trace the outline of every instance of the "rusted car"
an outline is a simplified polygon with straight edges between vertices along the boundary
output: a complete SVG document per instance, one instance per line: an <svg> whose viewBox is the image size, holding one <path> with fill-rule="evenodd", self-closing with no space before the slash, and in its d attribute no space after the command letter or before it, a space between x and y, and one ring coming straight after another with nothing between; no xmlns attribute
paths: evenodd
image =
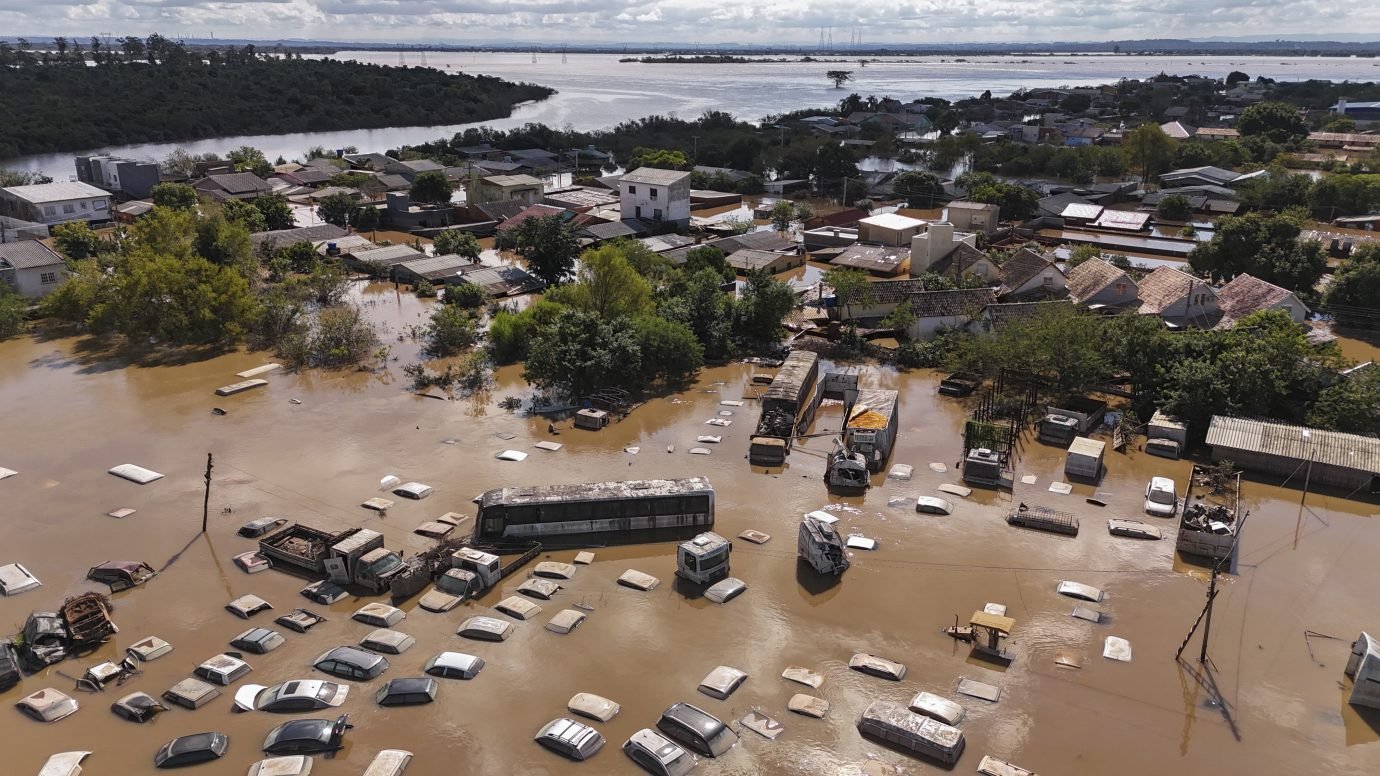
<svg viewBox="0 0 1380 776"><path fill-rule="evenodd" d="M131 561L106 561L88 570L87 579L99 583L106 584L112 592L119 592L142 584L156 576L157 572L147 563Z"/></svg>

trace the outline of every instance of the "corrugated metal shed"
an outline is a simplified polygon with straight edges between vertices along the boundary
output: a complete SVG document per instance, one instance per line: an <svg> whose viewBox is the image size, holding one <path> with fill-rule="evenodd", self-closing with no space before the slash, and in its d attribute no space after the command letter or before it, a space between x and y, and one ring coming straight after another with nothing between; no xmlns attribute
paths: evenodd
<svg viewBox="0 0 1380 776"><path fill-rule="evenodd" d="M1228 448L1278 457L1300 462L1308 461L1361 471L1374 475L1380 475L1380 439L1358 435L1227 416L1213 416L1205 441L1218 452L1218 448Z"/></svg>

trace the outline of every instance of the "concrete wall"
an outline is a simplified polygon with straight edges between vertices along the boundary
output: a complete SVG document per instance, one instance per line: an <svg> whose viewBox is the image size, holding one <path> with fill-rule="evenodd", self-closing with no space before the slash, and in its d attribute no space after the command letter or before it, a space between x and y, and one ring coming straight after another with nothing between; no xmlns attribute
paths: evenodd
<svg viewBox="0 0 1380 776"><path fill-rule="evenodd" d="M682 226L688 226L690 218L690 197L689 178L668 186L642 183L620 182L620 210L622 218L639 218L650 221L672 222Z"/></svg>
<svg viewBox="0 0 1380 776"><path fill-rule="evenodd" d="M910 336L915 340L923 340L932 338L941 330L961 327L967 324L970 320L969 316L963 315L956 316L945 316L922 318L918 319L910 328Z"/></svg>
<svg viewBox="0 0 1380 776"><path fill-rule="evenodd" d="M1222 445L1215 445L1212 451L1213 461L1230 460L1237 467L1247 471L1277 476L1281 478L1294 474L1291 484L1301 488L1307 468L1307 463L1295 459L1235 449ZM1310 484L1321 486L1328 486L1351 490L1359 488L1368 490L1374 476L1367 472L1314 462L1309 477Z"/></svg>
<svg viewBox="0 0 1380 776"><path fill-rule="evenodd" d="M16 269L13 276L12 283L22 296L33 299L45 296L55 290L65 278L65 267L61 263L45 267L35 268Z"/></svg>

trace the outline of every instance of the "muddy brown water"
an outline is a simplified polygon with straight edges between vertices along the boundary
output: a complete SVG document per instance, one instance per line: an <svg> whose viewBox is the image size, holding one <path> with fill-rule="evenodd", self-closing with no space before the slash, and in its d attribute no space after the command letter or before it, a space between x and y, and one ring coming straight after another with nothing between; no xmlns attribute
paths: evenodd
<svg viewBox="0 0 1380 776"><path fill-rule="evenodd" d="M21 473L1 483L0 562L23 561L45 586L0 602L0 623L7 629L85 589L84 570L106 559L141 559L166 570L148 585L113 597L120 634L96 654L62 662L1 695L0 734L9 774L32 774L51 753L87 748L89 774L149 774L153 752L176 735L218 729L231 737L227 757L190 773L240 775L257 759L266 732L291 716L230 712L232 688L198 712L174 709L141 726L111 715L108 704L134 689L159 694L249 626L222 606L243 593L262 595L281 612L305 604L331 619L267 656L248 656L253 684L309 677L315 656L371 630L348 616L369 598L315 608L297 594L303 580L275 571L246 576L231 558L256 546L234 532L246 520L271 514L326 527L367 526L384 532L391 547L417 552L430 544L410 529L449 510L473 515L472 496L498 486L706 474L717 488L717 532L732 538L748 527L773 535L765 546L734 539L732 570L749 591L724 606L684 596L673 583L674 543L606 548L506 643L474 643L453 635L459 623L512 593L527 573L446 614L428 613L408 600L400 628L418 641L383 677L418 675L425 659L446 648L481 655L488 666L473 682L443 681L435 705L384 710L372 702L381 680L355 686L344 708L355 726L342 753L317 761L314 774L358 774L381 748L415 751L411 774L636 773L617 747L674 701L690 701L729 721L756 707L784 723L786 734L771 742L747 731L729 756L700 764L706 774L852 774L871 758L920 774L938 767L859 738L853 723L872 698L904 702L920 689L959 699L968 710L963 773L988 753L1046 774L1376 773L1380 768L1377 728L1345 703L1342 670L1350 641L1361 629L1380 630L1375 598L1380 530L1371 504L1312 494L1294 547L1300 492L1252 482L1238 574L1224 579L1210 642L1221 706L1172 657L1205 598L1205 573L1172 557L1173 522L1142 515L1141 492L1152 473L1186 480L1190 465L1133 453L1109 455L1105 482L1061 497L1045 490L1062 469L1062 452L1026 441L1019 473L1038 476L1035 486L1018 486L1013 499L1076 512L1083 524L1076 539L1009 528L1001 518L1014 496L978 491L949 517L920 515L887 499L922 494L955 479L963 405L935 394L935 375L868 369L863 383L901 391L900 437L891 461L916 467L910 483L877 478L865 498L831 498L820 480L828 439L806 440L779 472L750 468L744 457L757 408L718 405L753 394L750 365L707 369L690 391L649 403L600 433L561 427L559 452L537 450L548 422L500 411L497 399L525 392L516 368L501 369L493 394L478 401L442 401L409 395L399 373L416 346L395 336L424 312L425 304L374 285L362 296L389 329L396 359L384 373L271 373L267 388L224 399L211 392L268 357L244 352L184 365L143 367L86 356L75 340L22 338L0 344L0 464ZM72 677L148 634L171 640L176 649L118 688L77 696L82 710L56 725L32 723L10 704L44 686L72 691ZM578 692L597 692L623 705L619 717L597 726L609 742L590 763L571 764L533 744L530 737ZM835 585L823 584L797 567L794 531L802 513L832 505L843 529L878 539L879 550L852 553L853 566ZM1017 623L1008 646L1018 657L1005 671L974 659L940 630L987 602L1003 602ZM779 678L791 664L821 671L831 711L823 721L790 714L785 702L802 688ZM377 515L359 507L387 473L432 484L436 494ZM1107 589L1100 626L1069 617L1074 603L1053 592L1063 578ZM725 702L697 693L697 683L720 663L746 670L751 678ZM895 684L847 670L854 652L872 652L908 664L906 680ZM1172 538L1142 542L1108 536L1104 520L1115 515L1155 522ZM542 629L549 616L578 602L594 608L569 636ZM961 676L1001 686L1002 699L994 705L955 695ZM105 473L122 462L162 471L167 478L141 487ZM208 533L199 537L205 454L216 454ZM662 586L643 594L613 583L629 567L658 576ZM1103 660L1100 646L1108 634L1131 640L1133 663ZM687 453L706 432L724 436L708 457ZM493 455L507 447L531 453L524 463L501 463ZM815 431L838 427L838 409L825 409ZM733 412L728 429L704 425L724 408ZM1339 641L1313 639L1310 659L1304 630L1338 636ZM122 521L105 516L118 506L138 509ZM1095 490L1110 502L1101 509L1083 502ZM1081 661L1081 670L1055 666L1061 655Z"/></svg>

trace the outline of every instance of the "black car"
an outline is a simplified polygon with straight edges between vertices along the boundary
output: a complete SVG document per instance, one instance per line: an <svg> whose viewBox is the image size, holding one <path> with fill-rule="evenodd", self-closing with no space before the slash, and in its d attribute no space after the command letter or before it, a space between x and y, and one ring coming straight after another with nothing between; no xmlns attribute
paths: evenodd
<svg viewBox="0 0 1380 776"><path fill-rule="evenodd" d="M380 706L395 706L420 705L434 702L439 684L433 679L424 677L422 678L396 678L388 681L377 693L376 700Z"/></svg>
<svg viewBox="0 0 1380 776"><path fill-rule="evenodd" d="M348 715L343 715L334 720L324 719L296 720L282 724L269 733L263 745L263 751L268 754L277 755L306 755L336 751L343 747L343 738L346 731L353 727L348 722Z"/></svg>
<svg viewBox="0 0 1380 776"><path fill-rule="evenodd" d="M312 664L315 668L331 675L346 679L367 680L375 678L389 667L388 661L380 655L361 648L349 646L340 646L322 655Z"/></svg>
<svg viewBox="0 0 1380 776"><path fill-rule="evenodd" d="M7 690L17 684L22 679L16 649L7 641L0 641L0 691Z"/></svg>
<svg viewBox="0 0 1380 776"><path fill-rule="evenodd" d="M214 732L206 732L176 738L163 746L154 757L155 766L161 769L181 767L203 763L218 759L224 755L228 748L228 738L225 734Z"/></svg>
<svg viewBox="0 0 1380 776"><path fill-rule="evenodd" d="M656 722L657 728L667 736L702 756L718 757L730 750L738 741L737 735L722 721L705 711L688 703L678 702L669 707Z"/></svg>
<svg viewBox="0 0 1380 776"><path fill-rule="evenodd" d="M286 523L288 521L282 518L264 517L247 522L238 530L238 534L243 537L250 538L257 538Z"/></svg>

